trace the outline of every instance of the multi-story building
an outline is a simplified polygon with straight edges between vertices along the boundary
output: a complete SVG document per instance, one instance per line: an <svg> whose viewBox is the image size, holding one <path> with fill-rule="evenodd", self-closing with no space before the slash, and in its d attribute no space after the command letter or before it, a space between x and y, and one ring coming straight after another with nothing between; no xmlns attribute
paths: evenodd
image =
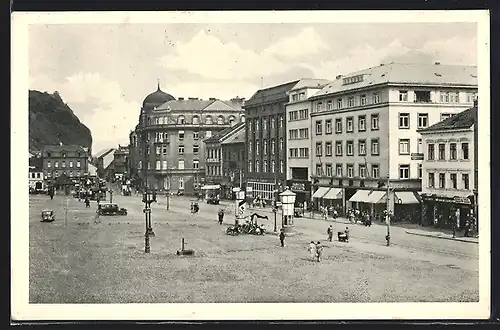
<svg viewBox="0 0 500 330"><path fill-rule="evenodd" d="M203 140L234 124L244 120L242 105L245 99L235 98L229 101L223 101L213 98L202 100L197 98L177 99L170 95L161 91L159 85L157 91L147 96L143 103L139 124L136 128L131 146L135 151L131 153L135 163L133 167L148 186L160 191L165 190L176 191L192 195L205 173L205 154Z"/></svg>
<svg viewBox="0 0 500 330"><path fill-rule="evenodd" d="M113 155L113 168L115 175L119 175L121 177L126 176L124 177L128 177L129 171L128 167L129 147L127 146L123 146L119 145L117 149L115 151Z"/></svg>
<svg viewBox="0 0 500 330"><path fill-rule="evenodd" d="M205 188L220 189L220 194L222 198L233 198L232 187L243 187L243 173L245 166L245 122L241 122L234 126L223 130L217 134L205 140L206 172Z"/></svg>
<svg viewBox="0 0 500 330"><path fill-rule="evenodd" d="M425 128L471 107L477 91L477 68L472 66L458 66L434 64L411 64L390 63L338 77L311 98L313 110L311 115L313 147L312 165L315 170L313 184L317 189L313 195L316 201L325 202L322 198L325 194L335 195L344 209L352 207L378 213L385 209L387 184L390 188L388 209L394 212L396 219L403 217L420 217L412 213L419 212L412 204L419 204L417 192L421 190L422 167L422 141L417 129Z"/></svg>
<svg viewBox="0 0 500 330"><path fill-rule="evenodd" d="M452 228L455 220L457 228L462 228L469 215L473 214L476 198L474 189L477 185L477 178L475 174L477 169L477 133L477 104L475 106L452 117L419 131L422 136L424 149L424 159L422 163L422 197L423 201L422 216L422 224Z"/></svg>
<svg viewBox="0 0 500 330"><path fill-rule="evenodd" d="M43 175L45 179L52 182L61 175L64 174L70 178L76 178L86 176L88 173L88 155L82 147L75 145L45 145L42 152Z"/></svg>
<svg viewBox="0 0 500 330"><path fill-rule="evenodd" d="M29 162L29 188L35 190L39 191L45 188L44 180L43 167L43 163L41 158L39 157L30 157Z"/></svg>
<svg viewBox="0 0 500 330"><path fill-rule="evenodd" d="M106 148L97 153L94 157L94 161L97 168L97 173L100 178L110 179L113 174L113 166L115 148Z"/></svg>
<svg viewBox="0 0 500 330"><path fill-rule="evenodd" d="M287 186L297 194L296 201L299 203L309 202L311 197L310 189L311 185L310 176L312 175L310 154L312 149L311 146L311 121L310 116L311 110L311 103L309 98L323 88L329 81L324 79L302 79L293 87L287 92L289 99L286 108L286 129L287 127L286 142L287 149L286 174Z"/></svg>
<svg viewBox="0 0 500 330"><path fill-rule="evenodd" d="M246 103L244 107L247 120L246 125L246 147L245 151L246 169L246 184L247 198L259 197L268 202L278 200L278 191L286 185L286 108L289 98L287 94L300 80L297 80L280 85L258 90Z"/></svg>

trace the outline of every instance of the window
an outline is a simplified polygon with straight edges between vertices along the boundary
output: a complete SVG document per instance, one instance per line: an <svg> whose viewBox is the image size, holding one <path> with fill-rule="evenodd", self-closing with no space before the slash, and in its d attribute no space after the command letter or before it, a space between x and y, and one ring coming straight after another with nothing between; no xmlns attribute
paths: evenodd
<svg viewBox="0 0 500 330"><path fill-rule="evenodd" d="M363 116L358 116L358 131L366 131L366 116L362 115Z"/></svg>
<svg viewBox="0 0 500 330"><path fill-rule="evenodd" d="M160 155L161 153L161 147L160 146L156 146L156 155Z"/></svg>
<svg viewBox="0 0 500 330"><path fill-rule="evenodd" d="M184 131L180 131L179 130L178 135L179 140L183 140L185 138L185 134Z"/></svg>
<svg viewBox="0 0 500 330"><path fill-rule="evenodd" d="M465 160L469 160L469 144L467 143L462 143L462 159Z"/></svg>
<svg viewBox="0 0 500 330"><path fill-rule="evenodd" d="M321 112L323 107L323 106L322 102L318 102L316 108L317 112Z"/></svg>
<svg viewBox="0 0 500 330"><path fill-rule="evenodd" d="M321 135L322 133L322 121L316 121L316 135Z"/></svg>
<svg viewBox="0 0 500 330"><path fill-rule="evenodd" d="M338 98L337 101L337 109L342 109L343 107L343 100L342 98Z"/></svg>
<svg viewBox="0 0 500 330"><path fill-rule="evenodd" d="M328 100L330 101L327 101L327 110L333 110L333 104L332 100Z"/></svg>
<svg viewBox="0 0 500 330"><path fill-rule="evenodd" d="M343 152L342 147L342 141L337 141L335 142L336 150L336 156L342 156Z"/></svg>
<svg viewBox="0 0 500 330"><path fill-rule="evenodd" d="M274 117L272 117L271 120L271 129L275 129L276 122Z"/></svg>
<svg viewBox="0 0 500 330"><path fill-rule="evenodd" d="M355 107L356 103L355 102L355 98L353 97L349 97L348 100L348 106L351 107Z"/></svg>
<svg viewBox="0 0 500 330"><path fill-rule="evenodd" d="M379 155L379 140L377 139L372 139L371 142L371 155Z"/></svg>
<svg viewBox="0 0 500 330"><path fill-rule="evenodd" d="M316 164L316 175L318 176L322 176L322 164Z"/></svg>
<svg viewBox="0 0 500 330"><path fill-rule="evenodd" d="M360 164L358 169L359 173L359 177L364 178L366 177L366 166L364 164Z"/></svg>
<svg viewBox="0 0 500 330"><path fill-rule="evenodd" d="M302 158L309 158L309 149L307 148L299 148L299 157Z"/></svg>
<svg viewBox="0 0 500 330"><path fill-rule="evenodd" d="M321 157L322 155L322 142L316 142L316 155L317 157Z"/></svg>
<svg viewBox="0 0 500 330"><path fill-rule="evenodd" d="M408 100L408 91L404 90L400 90L399 93L399 101L403 102L407 102Z"/></svg>
<svg viewBox="0 0 500 330"><path fill-rule="evenodd" d="M434 160L435 158L435 151L434 144L428 144L428 160Z"/></svg>
<svg viewBox="0 0 500 330"><path fill-rule="evenodd" d="M331 177L333 176L332 165L333 164L326 164L326 176Z"/></svg>
<svg viewBox="0 0 500 330"><path fill-rule="evenodd" d="M167 168L167 162L168 161L164 160L162 162L162 169L166 170Z"/></svg>
<svg viewBox="0 0 500 330"><path fill-rule="evenodd" d="M199 118L198 116L194 116L192 119L192 124L197 125L199 124Z"/></svg>
<svg viewBox="0 0 500 330"><path fill-rule="evenodd" d="M267 131L267 119L264 118L263 121L263 130L264 132Z"/></svg>
<svg viewBox="0 0 500 330"><path fill-rule="evenodd" d="M402 129L408 129L410 126L410 114L408 113L400 113L399 116L399 128Z"/></svg>
<svg viewBox="0 0 500 330"><path fill-rule="evenodd" d="M284 171L284 161L282 160L280 160L280 173L283 173Z"/></svg>
<svg viewBox="0 0 500 330"><path fill-rule="evenodd" d="M260 164L259 160L256 160L255 165L255 172L260 172Z"/></svg>
<svg viewBox="0 0 500 330"><path fill-rule="evenodd" d="M59 162L57 161L55 161L54 167L57 168L59 167Z"/></svg>
<svg viewBox="0 0 500 330"><path fill-rule="evenodd" d="M304 129L299 129L299 139L306 139L310 138L308 136L308 128L302 128Z"/></svg>
<svg viewBox="0 0 500 330"><path fill-rule="evenodd" d="M440 188L444 189L445 187L445 173L439 173L439 188Z"/></svg>
<svg viewBox="0 0 500 330"><path fill-rule="evenodd" d="M47 152L47 157L51 158L49 157L51 157L51 152Z"/></svg>
<svg viewBox="0 0 500 330"><path fill-rule="evenodd" d="M457 174L455 173L451 173L450 176L450 188L453 189L457 189Z"/></svg>
<svg viewBox="0 0 500 330"><path fill-rule="evenodd" d="M47 161L47 167L50 168L51 168L51 164L52 166L51 161Z"/></svg>
<svg viewBox="0 0 500 330"><path fill-rule="evenodd" d="M372 172L371 170L372 179L373 178L379 178L380 172L379 165L377 164L372 164L371 167Z"/></svg>
<svg viewBox="0 0 500 330"><path fill-rule="evenodd" d="M61 163L61 167L64 168L66 168L66 161L62 161Z"/></svg>
<svg viewBox="0 0 500 330"><path fill-rule="evenodd" d="M68 157L67 156L66 152L62 152L62 157L64 158Z"/></svg>
<svg viewBox="0 0 500 330"><path fill-rule="evenodd" d="M296 148L290 148L289 151L289 157L292 158L297 158L298 156L298 149Z"/></svg>
<svg viewBox="0 0 500 330"><path fill-rule="evenodd" d="M268 170L268 165L267 160L264 160L263 163L263 172L266 172L267 174Z"/></svg>
<svg viewBox="0 0 500 330"><path fill-rule="evenodd" d="M342 177L343 175L343 170L342 172L343 168L342 164L336 164L336 176L338 177Z"/></svg>
<svg viewBox="0 0 500 330"><path fill-rule="evenodd" d="M440 118L441 121L445 120L451 117L454 114L448 113L441 113Z"/></svg>
<svg viewBox="0 0 500 330"><path fill-rule="evenodd" d="M178 154L182 155L183 153L184 155L184 150L185 152L184 146L179 146L178 149Z"/></svg>
<svg viewBox="0 0 500 330"><path fill-rule="evenodd" d="M332 156L332 142L325 142L325 155L328 156Z"/></svg>
<svg viewBox="0 0 500 330"><path fill-rule="evenodd" d="M156 170L161 170L161 161L157 160L156 163Z"/></svg>
<svg viewBox="0 0 500 330"><path fill-rule="evenodd" d="M366 95L364 94L360 96L360 105L362 106L366 105Z"/></svg>
<svg viewBox="0 0 500 330"><path fill-rule="evenodd" d="M476 93L472 93L468 92L466 97L467 103L473 103L476 98L477 94Z"/></svg>
<svg viewBox="0 0 500 330"><path fill-rule="evenodd" d="M263 154L266 155L267 155L268 149L267 151L268 147L268 143L266 139L264 139L263 142Z"/></svg>
<svg viewBox="0 0 500 330"><path fill-rule="evenodd" d="M428 114L426 113L419 113L418 116L418 128L424 128L428 126Z"/></svg>
<svg viewBox="0 0 500 330"><path fill-rule="evenodd" d="M417 170L418 178L421 179L422 179L422 164L418 164L417 166Z"/></svg>
<svg viewBox="0 0 500 330"><path fill-rule="evenodd" d="M178 160L178 169L182 170L183 168L184 170L185 161L183 160Z"/></svg>
<svg viewBox="0 0 500 330"><path fill-rule="evenodd" d="M259 119L255 119L255 131L258 132L259 132L260 128L260 123Z"/></svg>
<svg viewBox="0 0 500 330"><path fill-rule="evenodd" d="M415 93L414 101L418 103L427 103L431 102L431 95L430 91L417 91L413 92Z"/></svg>
<svg viewBox="0 0 500 330"><path fill-rule="evenodd" d="M417 140L417 153L423 153L422 144L422 140L423 139L419 138Z"/></svg>
<svg viewBox="0 0 500 330"><path fill-rule="evenodd" d="M354 128L354 122L353 124L354 118L352 117L347 117L346 120L346 132L353 132Z"/></svg>
<svg viewBox="0 0 500 330"><path fill-rule="evenodd" d="M225 121L224 122L224 117L220 116L217 118L217 125L223 125Z"/></svg>
<svg viewBox="0 0 500 330"><path fill-rule="evenodd" d="M462 174L463 189L464 189L468 190L469 188L469 174L464 174L466 173Z"/></svg>
<svg viewBox="0 0 500 330"><path fill-rule="evenodd" d="M358 141L358 153L361 157L362 156L366 155L366 140L363 139Z"/></svg>
<svg viewBox="0 0 500 330"><path fill-rule="evenodd" d="M212 132L210 131L206 131L205 134L205 138L208 138L212 136Z"/></svg>
<svg viewBox="0 0 500 330"><path fill-rule="evenodd" d="M185 119L184 116L179 116L178 119L178 124L184 125L183 124L185 123Z"/></svg>
<svg viewBox="0 0 500 330"><path fill-rule="evenodd" d="M279 128L282 129L283 129L284 124L284 120L283 116L279 116Z"/></svg>
<svg viewBox="0 0 500 330"><path fill-rule="evenodd" d="M272 160L271 163L271 172L274 173L275 171L275 160Z"/></svg>
<svg viewBox="0 0 500 330"><path fill-rule="evenodd" d="M178 180L179 185L179 189L182 190L184 189L184 179L183 177L179 177Z"/></svg>
<svg viewBox="0 0 500 330"><path fill-rule="evenodd" d="M456 143L450 143L450 160L457 160L457 147Z"/></svg>
<svg viewBox="0 0 500 330"><path fill-rule="evenodd" d="M330 119L326 120L325 121L325 134L332 134L332 120Z"/></svg>
<svg viewBox="0 0 500 330"><path fill-rule="evenodd" d="M438 149L438 159L441 160L445 160L445 144L439 144Z"/></svg>
<svg viewBox="0 0 500 330"><path fill-rule="evenodd" d="M298 138L298 130L296 129L292 129L290 130L289 131L289 140L294 140Z"/></svg>
<svg viewBox="0 0 500 330"><path fill-rule="evenodd" d="M434 188L435 186L435 174L433 173L429 173L428 176L428 187L430 188Z"/></svg>
<svg viewBox="0 0 500 330"><path fill-rule="evenodd" d="M346 144L346 152L347 156L353 156L354 154L354 145L353 141L347 141Z"/></svg>
<svg viewBox="0 0 500 330"><path fill-rule="evenodd" d="M450 92L450 103L459 103L459 92Z"/></svg>
<svg viewBox="0 0 500 330"><path fill-rule="evenodd" d="M402 155L406 155L410 154L410 140L408 139L399 139L399 154Z"/></svg>
<svg viewBox="0 0 500 330"><path fill-rule="evenodd" d="M73 161L69 161L69 167L72 168L73 168Z"/></svg>
<svg viewBox="0 0 500 330"><path fill-rule="evenodd" d="M199 132L195 131L194 133L193 131L193 139L195 140L199 139Z"/></svg>
<svg viewBox="0 0 500 330"><path fill-rule="evenodd" d="M372 98L372 102L373 104L377 104L380 103L380 94L378 93L373 93Z"/></svg>
<svg viewBox="0 0 500 330"><path fill-rule="evenodd" d="M76 167L79 168L81 167L81 162L79 161L76 162Z"/></svg>
<svg viewBox="0 0 500 330"><path fill-rule="evenodd" d="M271 154L275 154L276 151L275 148L276 150L275 145L275 141L276 140L272 139L271 144Z"/></svg>
<svg viewBox="0 0 500 330"><path fill-rule="evenodd" d="M372 115L371 116L371 130L378 130L379 128L379 118L378 114L374 114Z"/></svg>
<svg viewBox="0 0 500 330"><path fill-rule="evenodd" d="M409 179L410 177L410 165L399 165L399 178L402 179Z"/></svg>
<svg viewBox="0 0 500 330"><path fill-rule="evenodd" d="M354 176L354 165L352 164L348 164L347 167L347 175L349 178L353 178Z"/></svg>
<svg viewBox="0 0 500 330"><path fill-rule="evenodd" d="M250 157L253 152L253 147L252 149L253 145L252 147L252 141L249 141L248 143L249 147L248 148Z"/></svg>
<svg viewBox="0 0 500 330"><path fill-rule="evenodd" d="M340 118L336 118L335 121L335 131L337 134L342 133L342 119Z"/></svg>
<svg viewBox="0 0 500 330"><path fill-rule="evenodd" d="M248 164L248 171L250 174L253 170L253 166L252 161L249 161Z"/></svg>
<svg viewBox="0 0 500 330"><path fill-rule="evenodd" d="M279 140L279 151L283 151L284 147L284 140L285 139L281 138Z"/></svg>
<svg viewBox="0 0 500 330"><path fill-rule="evenodd" d="M296 94L292 94L291 97L292 102L294 102L298 100L298 95Z"/></svg>
<svg viewBox="0 0 500 330"><path fill-rule="evenodd" d="M256 156L259 156L260 154L260 141L257 140L255 143L255 149L256 147L255 152Z"/></svg>
<svg viewBox="0 0 500 330"><path fill-rule="evenodd" d="M193 152L194 154L198 154L199 152L199 146L197 145L193 145Z"/></svg>

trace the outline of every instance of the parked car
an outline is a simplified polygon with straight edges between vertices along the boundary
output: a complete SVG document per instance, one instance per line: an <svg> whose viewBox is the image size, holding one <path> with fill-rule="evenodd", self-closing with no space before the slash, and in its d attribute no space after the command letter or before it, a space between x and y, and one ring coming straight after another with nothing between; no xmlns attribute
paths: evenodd
<svg viewBox="0 0 500 330"><path fill-rule="evenodd" d="M43 210L41 214L41 222L53 222L55 220L55 216L53 210Z"/></svg>
<svg viewBox="0 0 500 330"><path fill-rule="evenodd" d="M304 209L301 207L295 207L294 210L294 216L298 218L304 216Z"/></svg>
<svg viewBox="0 0 500 330"><path fill-rule="evenodd" d="M99 215L127 215L127 210L124 208L120 208L117 204L107 203L101 203L98 210Z"/></svg>
<svg viewBox="0 0 500 330"><path fill-rule="evenodd" d="M219 198L212 196L213 197L208 197L207 200L207 204L210 204L219 205L220 201L219 202Z"/></svg>

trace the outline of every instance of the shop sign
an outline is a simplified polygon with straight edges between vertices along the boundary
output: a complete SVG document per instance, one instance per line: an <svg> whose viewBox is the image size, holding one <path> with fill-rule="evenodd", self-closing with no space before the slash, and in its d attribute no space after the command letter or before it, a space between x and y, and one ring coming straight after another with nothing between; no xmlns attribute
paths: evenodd
<svg viewBox="0 0 500 330"><path fill-rule="evenodd" d="M465 197L463 197L455 196L453 200L455 203L466 204L471 204L471 202L469 198Z"/></svg>
<svg viewBox="0 0 500 330"><path fill-rule="evenodd" d="M422 153L411 153L411 160L423 160L424 158L424 154Z"/></svg>
<svg viewBox="0 0 500 330"><path fill-rule="evenodd" d="M304 183L292 183L291 190L300 191L304 191L306 190L305 185Z"/></svg>

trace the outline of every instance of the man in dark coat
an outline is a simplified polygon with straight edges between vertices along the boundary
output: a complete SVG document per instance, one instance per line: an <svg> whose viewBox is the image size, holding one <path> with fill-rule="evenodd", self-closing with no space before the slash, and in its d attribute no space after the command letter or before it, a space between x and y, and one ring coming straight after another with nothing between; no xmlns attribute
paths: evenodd
<svg viewBox="0 0 500 330"><path fill-rule="evenodd" d="M328 238L329 241L332 242L333 232L333 230L332 225L330 225L327 230Z"/></svg>
<svg viewBox="0 0 500 330"><path fill-rule="evenodd" d="M280 241L281 245L281 247L284 247L285 234L283 229L281 229L279 236Z"/></svg>
<svg viewBox="0 0 500 330"><path fill-rule="evenodd" d="M224 216L224 212L223 209L220 209L218 213L218 221L220 225L222 225Z"/></svg>

